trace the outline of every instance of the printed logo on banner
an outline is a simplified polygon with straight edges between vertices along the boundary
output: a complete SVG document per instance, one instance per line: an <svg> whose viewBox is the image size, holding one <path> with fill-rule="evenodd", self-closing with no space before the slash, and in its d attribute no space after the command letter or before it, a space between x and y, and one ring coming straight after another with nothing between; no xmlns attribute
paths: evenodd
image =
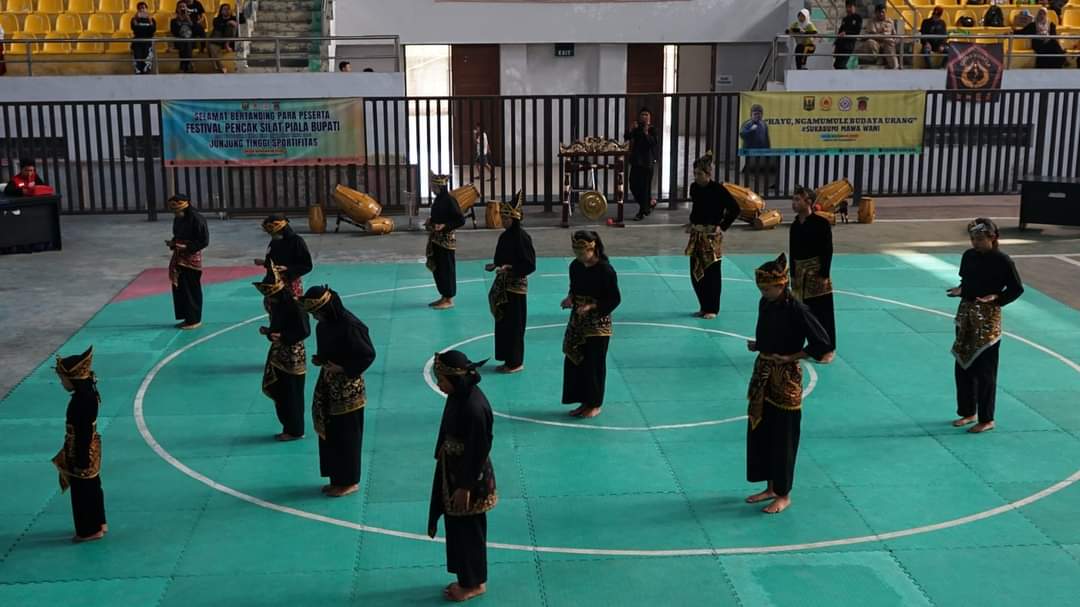
<svg viewBox="0 0 1080 607"><path fill-rule="evenodd" d="M814 111L814 102L815 100L813 95L808 95L802 98L802 108L808 112Z"/></svg>
<svg viewBox="0 0 1080 607"><path fill-rule="evenodd" d="M840 98L838 105L840 111L847 112L852 109L852 101L850 97L845 96Z"/></svg>
<svg viewBox="0 0 1080 607"><path fill-rule="evenodd" d="M821 111L827 112L832 110L833 101L831 97L825 96L821 101Z"/></svg>
<svg viewBox="0 0 1080 607"><path fill-rule="evenodd" d="M963 101L989 101L993 99L992 91L1000 90L1004 67L1004 55L1001 43L989 44L963 43L954 42L948 45L948 60L946 65L947 79L947 89L958 91L953 98Z"/></svg>
<svg viewBox="0 0 1080 607"><path fill-rule="evenodd" d="M859 112L864 112L868 111L869 107L869 98L865 96L861 96L857 98L857 108Z"/></svg>

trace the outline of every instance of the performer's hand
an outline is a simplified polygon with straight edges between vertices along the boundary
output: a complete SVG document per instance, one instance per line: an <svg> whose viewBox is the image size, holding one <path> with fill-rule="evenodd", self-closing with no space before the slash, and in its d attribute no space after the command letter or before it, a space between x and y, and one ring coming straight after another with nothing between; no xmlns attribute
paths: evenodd
<svg viewBox="0 0 1080 607"><path fill-rule="evenodd" d="M433 224L434 231L442 231L445 229L446 225L441 223L437 223Z"/></svg>
<svg viewBox="0 0 1080 607"><path fill-rule="evenodd" d="M258 328L258 332L262 335L268 335L269 333L269 328L264 326L262 326Z"/></svg>
<svg viewBox="0 0 1080 607"><path fill-rule="evenodd" d="M493 263L489 263L484 266L485 271L486 271L490 272L495 270L497 266Z"/></svg>
<svg viewBox="0 0 1080 607"><path fill-rule="evenodd" d="M572 298L569 296L562 300L559 306L563 309L568 309L573 307Z"/></svg>
<svg viewBox="0 0 1080 607"><path fill-rule="evenodd" d="M454 510L459 512L467 510L470 496L470 491L460 488L455 490L451 498L452 506Z"/></svg>
<svg viewBox="0 0 1080 607"><path fill-rule="evenodd" d="M166 240L164 241L167 247L171 249L174 247L174 241L172 240Z"/></svg>
<svg viewBox="0 0 1080 607"><path fill-rule="evenodd" d="M947 289L946 293L948 297L957 297L961 296L961 287L952 287L954 288Z"/></svg>
<svg viewBox="0 0 1080 607"><path fill-rule="evenodd" d="M173 245L175 249L179 250L183 250L187 248L187 244L177 242Z"/></svg>
<svg viewBox="0 0 1080 607"><path fill-rule="evenodd" d="M998 299L998 294L991 294L984 296L975 298L978 303L992 303Z"/></svg>
<svg viewBox="0 0 1080 607"><path fill-rule="evenodd" d="M828 364L832 362L835 358L835 351L830 351L823 356L818 362L822 364Z"/></svg>
<svg viewBox="0 0 1080 607"><path fill-rule="evenodd" d="M747 347L750 352L757 352L757 342L754 340L749 340L745 343L747 343Z"/></svg>
<svg viewBox="0 0 1080 607"><path fill-rule="evenodd" d="M513 270L513 266L508 264L506 264L496 269L500 272L503 273L508 273L512 271Z"/></svg>
<svg viewBox="0 0 1080 607"><path fill-rule="evenodd" d="M437 534L438 529L437 524L430 525L427 530L427 534L429 538L434 539Z"/></svg>
<svg viewBox="0 0 1080 607"><path fill-rule="evenodd" d="M269 336L270 341L274 342L276 343L281 341L281 334L279 333L270 333Z"/></svg>
<svg viewBox="0 0 1080 607"><path fill-rule="evenodd" d="M577 308L576 313L583 316L594 310L597 306L594 304L586 304Z"/></svg>

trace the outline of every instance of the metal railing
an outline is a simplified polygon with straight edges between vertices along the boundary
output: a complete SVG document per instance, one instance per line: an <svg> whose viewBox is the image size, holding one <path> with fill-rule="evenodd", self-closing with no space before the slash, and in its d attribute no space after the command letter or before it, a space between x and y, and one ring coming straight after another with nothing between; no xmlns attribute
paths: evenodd
<svg viewBox="0 0 1080 607"><path fill-rule="evenodd" d="M672 206L687 200L694 158L714 152L716 180L742 184L769 198L788 198L796 185L816 186L841 178L850 178L863 194L873 196L930 196L1016 193L1018 179L1028 174L1080 178L1080 90L998 90L983 101L972 101L949 91L927 91L923 148L919 154L741 158L737 153L741 110L739 93L387 98L364 98L362 131L367 151L365 163L339 166L166 168L161 157L159 101L28 103L0 103L0 182L14 171L17 158L34 157L44 178L63 195L65 213L144 213L153 218L170 192L188 192L201 208L222 213L301 212L314 202L329 204L332 187L339 183L370 193L390 212L403 212L428 202L428 176L430 172L449 173L454 185L475 183L485 201L507 200L523 189L528 203L554 210L560 202L563 173L558 146L588 136L621 139L642 105L653 108L659 141L650 196ZM489 139L491 167L477 166L472 128L479 123ZM615 172L599 170L596 188L614 199Z"/></svg>
<svg viewBox="0 0 1080 607"><path fill-rule="evenodd" d="M401 39L394 35L332 36L257 36L186 38L158 37L147 39L104 36L99 37L64 37L4 40L5 59L10 75L17 75L18 67L24 69L27 77L49 72L50 67L77 65L86 66L90 65L103 66L107 70L120 64L131 65L134 61L130 47L132 43L152 43L155 51L150 73L160 73L163 65L174 66L185 60L197 65L218 62L234 65L242 59L230 53L215 58L209 55L209 45L233 45L265 43L274 45L268 54L248 49L244 61L273 58L273 71L282 72L282 61L290 59L308 60L312 53L308 50L296 51L287 49L300 45L325 47L330 41L338 44L379 42L393 46L393 54L369 56L376 59L393 59L395 72L401 70ZM180 58L176 48L176 44L192 44L192 58ZM332 71L337 57L326 54L321 71ZM44 52L45 45L52 45L58 52Z"/></svg>

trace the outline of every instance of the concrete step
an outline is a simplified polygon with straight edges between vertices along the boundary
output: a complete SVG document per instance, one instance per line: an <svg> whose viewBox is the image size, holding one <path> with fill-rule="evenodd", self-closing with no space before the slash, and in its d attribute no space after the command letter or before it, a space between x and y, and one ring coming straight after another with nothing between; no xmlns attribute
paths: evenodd
<svg viewBox="0 0 1080 607"><path fill-rule="evenodd" d="M312 16L311 11L268 11L260 10L257 14L256 19L257 23L269 22L306 24L310 23Z"/></svg>
<svg viewBox="0 0 1080 607"><path fill-rule="evenodd" d="M285 37L308 36L314 35L310 27L306 25L300 26L292 24L276 23L266 23L259 21L254 28L255 35L262 36L276 36Z"/></svg>
<svg viewBox="0 0 1080 607"><path fill-rule="evenodd" d="M277 44L277 48L283 54L289 54L308 53L319 50L319 42L295 41L282 41ZM275 52L275 42L252 42L249 48L249 54L256 54L273 55Z"/></svg>

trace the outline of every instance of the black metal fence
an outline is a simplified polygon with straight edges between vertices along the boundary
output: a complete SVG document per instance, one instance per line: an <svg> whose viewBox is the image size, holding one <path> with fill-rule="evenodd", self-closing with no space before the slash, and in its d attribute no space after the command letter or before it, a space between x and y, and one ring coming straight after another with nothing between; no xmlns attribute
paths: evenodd
<svg viewBox="0 0 1080 607"><path fill-rule="evenodd" d="M865 196L918 196L1004 194L1017 192L1017 179L1028 174L1080 178L1080 90L1012 90L996 92L988 101L963 101L946 91L928 91L923 151L917 155L784 157L747 159L738 157L739 98L738 93L407 98L366 98L363 106L367 164L330 167L166 168L161 158L159 102L0 103L0 166L0 175L9 175L19 157L35 157L45 178L64 195L66 213L147 213L152 219L170 192L188 192L201 208L230 214L299 211L316 202L329 203L331 189L339 183L370 193L392 212L411 211L427 203L430 172L450 173L454 184L475 183L485 200L505 200L523 189L530 204L558 205L563 177L558 146L588 136L621 139L641 107L649 107L661 139L651 192L663 204L686 200L694 159L713 150L718 180L742 184L770 198L788 197L796 184L815 186L840 178L850 178ZM490 166L478 166L476 127L488 140ZM614 173L600 170L595 188L614 196Z"/></svg>

